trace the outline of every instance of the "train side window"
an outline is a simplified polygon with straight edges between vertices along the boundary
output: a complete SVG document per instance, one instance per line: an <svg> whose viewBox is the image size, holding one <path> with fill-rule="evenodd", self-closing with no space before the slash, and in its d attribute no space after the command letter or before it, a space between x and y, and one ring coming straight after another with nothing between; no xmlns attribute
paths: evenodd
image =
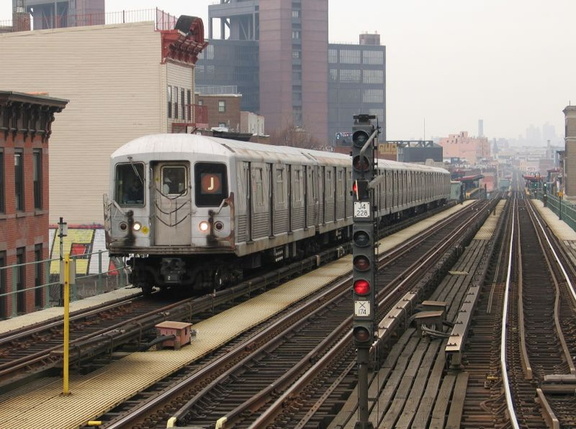
<svg viewBox="0 0 576 429"><path fill-rule="evenodd" d="M195 202L197 207L218 206L221 204L222 200L228 197L227 170L225 164L211 163L197 163L195 166Z"/></svg>
<svg viewBox="0 0 576 429"><path fill-rule="evenodd" d="M144 167L144 163L126 163L116 165L116 175L115 200L122 205L144 205L144 190L145 186Z"/></svg>
<svg viewBox="0 0 576 429"><path fill-rule="evenodd" d="M163 193L167 195L168 194L184 194L186 191L186 166L166 166L162 168L162 175Z"/></svg>

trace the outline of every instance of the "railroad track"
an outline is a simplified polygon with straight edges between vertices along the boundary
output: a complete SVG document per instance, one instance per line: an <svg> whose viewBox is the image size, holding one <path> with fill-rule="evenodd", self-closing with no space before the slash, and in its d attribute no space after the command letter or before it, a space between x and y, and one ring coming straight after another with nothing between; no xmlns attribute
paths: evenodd
<svg viewBox="0 0 576 429"><path fill-rule="evenodd" d="M550 232L529 201L520 193L514 193L507 207L505 233L498 256L493 263L493 280L484 287L474 320L474 335L469 340L465 366L470 376L461 428L575 427L576 403L573 394L576 384L573 356L575 356L574 293L569 284L574 276L572 265L565 249Z"/></svg>
<svg viewBox="0 0 576 429"><path fill-rule="evenodd" d="M148 298L141 296L133 297L75 313L71 316L70 359L78 370L90 371L112 359L112 351L119 350L133 351L145 348L156 336L155 325L166 320L196 322L224 310L230 306L277 286L282 281L312 270L321 264L334 260L342 253L342 249L331 249L311 258L253 278L234 287L197 297L178 299L158 293ZM0 387L8 388L12 385L35 375L61 367L63 356L62 348L63 326L61 318L49 322L7 333L0 337ZM94 358L104 355L108 357L94 365Z"/></svg>
<svg viewBox="0 0 576 429"><path fill-rule="evenodd" d="M150 392L142 392L137 401L130 401L102 417L106 427L163 427L166 420L172 418L172 424L198 425L209 428L218 421L239 427L304 427L308 422L326 419L333 408L339 404L354 382L355 353L350 333L351 319L350 285L342 282L333 288L340 291L329 301L324 295L311 297L307 304L290 313L289 317L299 321L299 326L294 327L285 314L269 322L271 326L257 328L258 335L252 331L225 348L227 354L205 362L196 362L178 376L186 381L171 383L165 380L161 386L152 387ZM384 259L389 262L382 280L386 285L379 296L382 314L396 302L397 296L421 283L423 300L438 278L430 274L447 251L438 243L442 243L453 251L462 245L462 236L453 236L451 241L446 238L456 226L453 218L437 230L434 236L423 236L405 248L403 254L385 255ZM477 207L469 210L472 220L466 232L470 235L481 225L485 212ZM142 395L154 397L149 401L141 400ZM409 282L404 280L415 273L416 277ZM465 217L461 211L457 217L464 222ZM280 325L289 327L284 331L278 331ZM264 334L266 340L255 340ZM130 409L134 402L138 402L138 406ZM232 356L236 359L232 364L229 360ZM198 368L210 368L206 372ZM397 334L390 330L389 336ZM118 414L126 415L118 419Z"/></svg>
<svg viewBox="0 0 576 429"><path fill-rule="evenodd" d="M346 245L324 251L316 256L254 277L238 285L200 297L181 299L159 293L148 299L140 295L104 304L87 310L75 312L71 315L70 336L70 358L73 368L83 371L89 371L109 361L113 355L113 351L124 348L128 351L141 349L156 336L155 325L166 320L189 322L193 323L213 315L229 306L274 287L283 281L314 269L319 265L332 261L348 251ZM25 327L0 336L0 386L6 389L30 377L61 368L63 356L62 348L63 328L62 317L33 326ZM390 234L439 211L438 209L387 227L382 235ZM95 364L95 358L105 356Z"/></svg>

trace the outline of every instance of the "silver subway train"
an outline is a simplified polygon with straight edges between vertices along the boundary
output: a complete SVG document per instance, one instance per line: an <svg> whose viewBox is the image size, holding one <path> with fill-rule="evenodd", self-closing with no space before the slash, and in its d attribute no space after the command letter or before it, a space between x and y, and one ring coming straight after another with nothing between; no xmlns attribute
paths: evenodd
<svg viewBox="0 0 576 429"><path fill-rule="evenodd" d="M259 144L191 134L160 134L138 138L122 146L111 155L110 182L109 194L104 196L104 213L107 247L111 256L129 257L132 284L149 294L154 287L171 288L218 289L241 279L246 272L270 264L293 260L314 254L327 244L350 239L352 227L352 188L351 159L348 155L290 147ZM385 176L375 190L376 218L383 223L443 204L450 198L450 175L445 169L378 160L378 173Z"/></svg>

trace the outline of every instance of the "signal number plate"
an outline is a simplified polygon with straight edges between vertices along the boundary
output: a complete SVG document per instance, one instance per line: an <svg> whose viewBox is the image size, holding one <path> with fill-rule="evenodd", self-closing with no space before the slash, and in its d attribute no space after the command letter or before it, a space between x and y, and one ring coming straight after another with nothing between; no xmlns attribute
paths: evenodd
<svg viewBox="0 0 576 429"><path fill-rule="evenodd" d="M354 202L354 217L357 218L369 218L370 216L370 203L368 202Z"/></svg>
<svg viewBox="0 0 576 429"><path fill-rule="evenodd" d="M356 316L363 317L367 317L371 316L371 306L370 301L364 300L360 301L354 301L354 315Z"/></svg>

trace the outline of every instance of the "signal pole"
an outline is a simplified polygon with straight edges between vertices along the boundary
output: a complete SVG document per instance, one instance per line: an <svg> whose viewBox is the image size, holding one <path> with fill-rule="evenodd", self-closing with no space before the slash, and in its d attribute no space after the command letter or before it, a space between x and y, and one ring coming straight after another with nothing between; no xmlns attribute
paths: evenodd
<svg viewBox="0 0 576 429"><path fill-rule="evenodd" d="M355 429L374 429L373 423L369 422L368 397L368 374L369 354L371 346L374 341L374 330L376 309L377 305L375 297L375 275L376 271L374 201L373 189L368 186L376 175L375 160L376 137L380 131L371 122L375 115L361 114L354 116L352 143L353 215L353 238L352 242L353 256L353 298L354 304L353 327L353 335L357 349L358 387L358 420L355 425Z"/></svg>

